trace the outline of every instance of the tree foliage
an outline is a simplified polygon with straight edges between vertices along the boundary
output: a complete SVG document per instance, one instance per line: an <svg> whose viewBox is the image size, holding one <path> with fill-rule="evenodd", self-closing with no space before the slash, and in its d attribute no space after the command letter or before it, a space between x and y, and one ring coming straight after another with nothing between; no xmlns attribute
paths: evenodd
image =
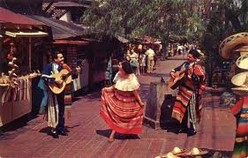
<svg viewBox="0 0 248 158"><path fill-rule="evenodd" d="M202 44L209 53L213 53L218 55L218 48L221 41L228 36L229 36L235 33L244 31L248 31L248 1L246 0L222 0L218 2L220 3L215 4L216 9L213 9L208 12L208 23L205 24L206 30L203 37L202 38Z"/></svg>
<svg viewBox="0 0 248 158"><path fill-rule="evenodd" d="M248 1L246 0L221 0L211 6L212 7L207 14L208 14L208 20L205 25L206 29L201 40L202 48L204 48L207 58L207 63L206 68L209 73L210 77L213 70L213 66L212 63L216 63L218 65L217 66L221 67L223 59L219 56L219 46L222 41L227 37L231 35L239 32L248 31ZM209 84L211 85L211 80Z"/></svg>
<svg viewBox="0 0 248 158"><path fill-rule="evenodd" d="M97 33L103 35L109 35L111 36L120 35L130 39L135 38L146 35L158 38L164 41L168 40L168 35L173 35L191 37L200 37L203 30L202 20L196 6L201 1L197 0L145 0L99 0L93 2L92 7L86 11L81 20L84 25L89 26L87 31ZM195 10L196 12L192 11Z"/></svg>

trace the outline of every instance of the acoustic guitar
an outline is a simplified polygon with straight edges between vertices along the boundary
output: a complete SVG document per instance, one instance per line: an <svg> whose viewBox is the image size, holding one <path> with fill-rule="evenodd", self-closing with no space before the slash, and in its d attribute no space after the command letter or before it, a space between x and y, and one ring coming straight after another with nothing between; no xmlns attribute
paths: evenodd
<svg viewBox="0 0 248 158"><path fill-rule="evenodd" d="M180 71L175 72L175 78L171 77L170 78L168 82L168 86L172 89L174 90L175 89L180 85L183 78L185 76L185 72L191 68L189 67L187 68L186 68ZM202 61L196 61L195 63L194 61L193 67L199 63Z"/></svg>
<svg viewBox="0 0 248 158"><path fill-rule="evenodd" d="M175 89L180 85L182 80L185 75L185 73L187 69L186 70L180 71L175 72L175 78L171 77L170 78L168 82L168 86L172 89L174 90Z"/></svg>
<svg viewBox="0 0 248 158"><path fill-rule="evenodd" d="M56 79L60 79L63 81L60 83L55 82L49 83L48 82L48 86L53 93L55 94L59 94L64 90L66 85L72 82L72 76L71 76L74 71L70 71L70 72L66 69L62 69L59 73L53 74L50 76ZM76 69L77 71L77 68Z"/></svg>

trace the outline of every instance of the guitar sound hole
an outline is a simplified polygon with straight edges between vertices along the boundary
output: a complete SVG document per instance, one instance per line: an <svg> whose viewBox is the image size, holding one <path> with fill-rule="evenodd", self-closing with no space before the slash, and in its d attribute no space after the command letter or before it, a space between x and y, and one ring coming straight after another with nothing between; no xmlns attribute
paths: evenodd
<svg viewBox="0 0 248 158"><path fill-rule="evenodd" d="M61 77L63 81L64 80L66 79L66 76L63 76Z"/></svg>
<svg viewBox="0 0 248 158"><path fill-rule="evenodd" d="M54 83L56 84L56 87L61 88L62 86L62 85L58 83Z"/></svg>

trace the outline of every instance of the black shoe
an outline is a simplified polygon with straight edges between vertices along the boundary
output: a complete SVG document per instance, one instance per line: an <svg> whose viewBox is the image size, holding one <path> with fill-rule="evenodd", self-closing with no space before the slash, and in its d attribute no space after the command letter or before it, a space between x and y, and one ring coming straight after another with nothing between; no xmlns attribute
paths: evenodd
<svg viewBox="0 0 248 158"><path fill-rule="evenodd" d="M181 130L180 128L169 128L168 127L167 132L171 132L177 134L178 134L182 131Z"/></svg>
<svg viewBox="0 0 248 158"><path fill-rule="evenodd" d="M188 133L188 128L187 127L184 127L180 128L180 133Z"/></svg>
<svg viewBox="0 0 248 158"><path fill-rule="evenodd" d="M58 132L55 130L51 130L51 136L54 138L59 138Z"/></svg>
<svg viewBox="0 0 248 158"><path fill-rule="evenodd" d="M187 135L188 136L192 136L196 134L197 132L194 130L188 130Z"/></svg>
<svg viewBox="0 0 248 158"><path fill-rule="evenodd" d="M67 132L64 130L60 130L59 129L58 134L64 136L68 136Z"/></svg>

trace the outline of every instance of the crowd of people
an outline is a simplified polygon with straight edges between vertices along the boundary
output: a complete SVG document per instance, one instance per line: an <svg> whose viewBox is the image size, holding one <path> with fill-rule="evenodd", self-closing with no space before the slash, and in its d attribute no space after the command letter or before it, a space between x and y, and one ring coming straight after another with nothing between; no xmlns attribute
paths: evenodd
<svg viewBox="0 0 248 158"><path fill-rule="evenodd" d="M197 44L193 43L189 43L187 42L182 44L177 42L173 43L169 43L167 49L165 53L166 53L165 56L170 57L177 55L181 55L186 56L188 51L192 49L197 49Z"/></svg>
<svg viewBox="0 0 248 158"><path fill-rule="evenodd" d="M129 61L136 75L139 75L145 73L150 73L154 70L155 62L157 55L152 47L152 44L142 45L143 44L135 45L130 44L128 48L127 52L125 55L125 59Z"/></svg>
<svg viewBox="0 0 248 158"><path fill-rule="evenodd" d="M161 51L161 48L157 49L156 49L155 45L151 44L129 44L122 58L114 59L111 54L108 58L106 63L105 80L105 85L109 86L113 83L112 81L115 75L118 71L118 65L119 61L126 60L129 62L135 74L135 75L139 75L147 73L151 73L155 70L156 61Z"/></svg>

